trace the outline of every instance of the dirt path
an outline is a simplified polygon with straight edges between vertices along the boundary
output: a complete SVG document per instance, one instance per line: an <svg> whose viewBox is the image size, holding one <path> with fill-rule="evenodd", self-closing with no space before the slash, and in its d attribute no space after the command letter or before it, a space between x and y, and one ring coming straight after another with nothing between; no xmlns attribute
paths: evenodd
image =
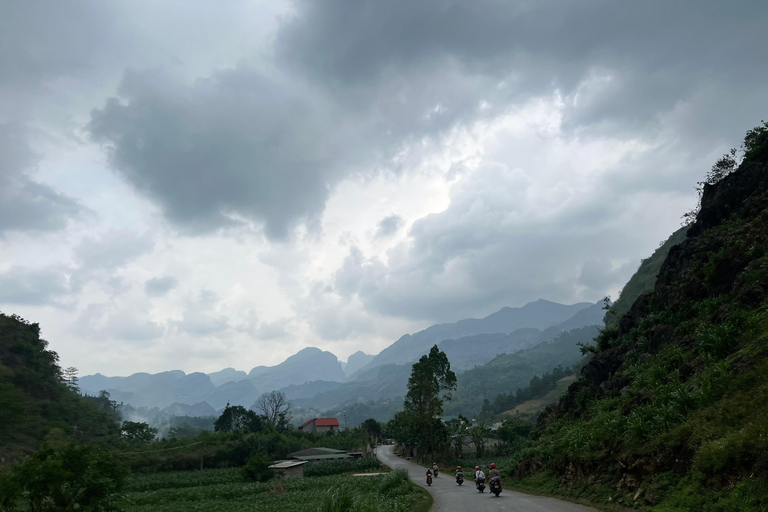
<svg viewBox="0 0 768 512"><path fill-rule="evenodd" d="M451 472L446 474L440 473L440 477L433 479L433 486L426 486L426 469L394 455L392 445L378 446L378 458L385 464L392 468L403 468L408 470L411 480L425 488L432 494L435 502L430 512L442 512L476 510L481 507L483 511L541 512L598 512L595 509L551 498L535 496L506 490L497 498L486 489L485 493L478 493L475 488L472 479L466 480L463 486L458 486ZM471 470L467 475L473 475L475 471Z"/></svg>

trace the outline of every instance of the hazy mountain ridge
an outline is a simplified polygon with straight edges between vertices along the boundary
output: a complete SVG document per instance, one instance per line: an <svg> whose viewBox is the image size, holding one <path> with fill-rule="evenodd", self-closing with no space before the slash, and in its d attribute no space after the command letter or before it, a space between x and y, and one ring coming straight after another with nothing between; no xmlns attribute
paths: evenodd
<svg viewBox="0 0 768 512"><path fill-rule="evenodd" d="M80 379L80 386L84 393L96 394L101 390L107 390L115 401L129 403L136 407L165 408L174 403L190 405L206 401L213 409L221 409L229 402L250 407L262 393L319 380L335 380L342 382L345 376L335 355L310 346L273 367L260 366L252 369L246 378L241 378L245 372L229 369L213 373L214 377L200 373L186 373L179 370L163 372L157 374L139 373L126 377L107 377L100 374L85 376ZM230 375L239 379L214 386L213 378L220 382L221 375Z"/></svg>
<svg viewBox="0 0 768 512"><path fill-rule="evenodd" d="M365 366L372 361L375 357L375 355L370 355L360 351L350 355L344 368L345 375L348 377L349 376Z"/></svg>
<svg viewBox="0 0 768 512"><path fill-rule="evenodd" d="M139 373L124 377L107 377L100 374L83 377L80 382L83 391L94 395L103 389L108 391L114 400L138 407L157 408L167 411L172 405L176 408L204 403L216 410L221 410L227 403L251 407L261 394L275 390L283 391L297 406L322 411L353 403L393 399L404 395L411 364L436 343L446 352L457 373L485 364L500 354L517 352L552 340L563 331L599 323L603 312L599 304L581 303L568 306L540 299L520 308L505 308L483 319L469 319L450 324L438 324L413 335L405 335L383 352L400 351L405 363L376 365L377 356L358 352L348 357L346 373L336 355L313 347L305 348L274 367L256 366L247 373L230 368L206 375L175 370L155 374ZM484 329L495 331L430 342L423 351L417 351L417 347L446 333L470 332ZM520 324L535 325L515 328L508 333L498 332ZM417 341L404 350L403 340ZM347 378L352 373L356 378Z"/></svg>
<svg viewBox="0 0 768 512"><path fill-rule="evenodd" d="M365 366L350 376L350 380L354 380L361 373L374 367L389 364L398 364L411 363L428 351L431 346L444 340L460 338L480 334L509 333L522 328L535 328L541 330L564 321L576 314L580 310L590 307L592 303L584 302L571 305L565 305L541 299L517 308L506 307L482 319L466 319L453 323L438 324L413 334L406 334L384 350Z"/></svg>

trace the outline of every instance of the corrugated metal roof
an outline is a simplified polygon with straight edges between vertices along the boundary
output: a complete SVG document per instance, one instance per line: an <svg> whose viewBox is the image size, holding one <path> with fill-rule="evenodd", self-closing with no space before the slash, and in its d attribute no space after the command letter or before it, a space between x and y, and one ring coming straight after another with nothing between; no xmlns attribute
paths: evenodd
<svg viewBox="0 0 768 512"><path fill-rule="evenodd" d="M269 466L270 469L285 469L305 464L307 463L307 461L301 460L294 460L292 461L281 461Z"/></svg>
<svg viewBox="0 0 768 512"><path fill-rule="evenodd" d="M346 453L345 450L341 450L329 448L321 447L311 448L287 454L288 458L294 458L302 456L317 455L325 455L339 453Z"/></svg>
<svg viewBox="0 0 768 512"><path fill-rule="evenodd" d="M340 454L316 455L296 456L297 459L306 461L313 460L338 459L352 458L351 456L345 453Z"/></svg>

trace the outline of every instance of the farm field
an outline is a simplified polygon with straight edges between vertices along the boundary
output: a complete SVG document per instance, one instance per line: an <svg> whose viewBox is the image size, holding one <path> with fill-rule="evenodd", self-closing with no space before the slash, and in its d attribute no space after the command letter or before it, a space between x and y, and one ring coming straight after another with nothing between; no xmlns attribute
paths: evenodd
<svg viewBox="0 0 768 512"><path fill-rule="evenodd" d="M333 512L339 510L382 511L404 512L410 510L413 502L419 497L408 482L407 472L395 471L382 475L360 478L344 475L309 477L297 479L273 480L263 483L245 482L238 469L215 469L201 472L192 471L133 476L127 483L123 498L117 505L127 512L168 512L181 510L196 511L238 512L247 511L322 511Z"/></svg>

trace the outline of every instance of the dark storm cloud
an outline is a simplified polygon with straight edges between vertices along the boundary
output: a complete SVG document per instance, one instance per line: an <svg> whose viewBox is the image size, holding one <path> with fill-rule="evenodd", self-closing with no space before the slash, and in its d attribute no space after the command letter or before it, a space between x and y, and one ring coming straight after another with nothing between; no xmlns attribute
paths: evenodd
<svg viewBox="0 0 768 512"><path fill-rule="evenodd" d="M37 270L18 266L14 266L4 273L0 274L0 304L29 305L61 305L61 300L70 292L66 276L63 272L50 269Z"/></svg>
<svg viewBox="0 0 768 512"><path fill-rule="evenodd" d="M418 156L420 143L455 127L504 112L514 103L560 91L566 98L564 126L594 135L653 129L660 116L707 84L737 84L749 90L761 89L768 76L768 55L761 50L768 3L679 2L537 1L510 3L493 1L459 2L351 2L329 1L296 1L294 15L286 19L276 36L274 65L267 71L248 64L215 73L190 85L176 81L157 71L127 71L117 97L94 112L89 128L93 139L108 146L113 165L133 187L158 202L170 222L190 233L203 233L250 221L264 224L268 237L282 239L300 222L316 229L331 187L350 173L401 167Z"/></svg>
<svg viewBox="0 0 768 512"><path fill-rule="evenodd" d="M112 98L101 110L94 111L90 129L95 140L109 145L113 165L138 190L152 197L162 206L167 218L187 231L204 232L238 224L240 218L265 222L267 233L280 238L299 220L315 221L323 209L328 192L332 161L338 157L339 147L322 135L329 119L303 96L255 71L240 68L219 74L188 87L169 79L157 78L156 73L129 71L119 89L124 102Z"/></svg>
<svg viewBox="0 0 768 512"><path fill-rule="evenodd" d="M171 290L178 286L178 280L172 276L164 276L162 277L157 277L150 279L145 282L145 292L148 297L161 297L167 294Z"/></svg>
<svg viewBox="0 0 768 512"><path fill-rule="evenodd" d="M320 82L332 84L344 95L348 86L376 88L393 75L419 75L424 71L458 64L463 74L509 80L506 89L510 97L541 94L554 87L566 94L575 93L582 82L594 75L611 77L591 96L587 90L572 108L566 121L574 126L600 124L634 126L651 122L660 109L668 109L703 81L745 82L754 85L764 82L768 73L768 56L764 51L763 27L768 13L768 4L759 1L730 3L716 1L678 2L657 1L622 3L605 0L502 2L487 0L464 2L435 0L425 1L358 2L302 0L297 3L296 15L283 28L278 38L279 55L299 69L308 70ZM475 91L475 98L490 94L501 100L504 96L487 89Z"/></svg>
<svg viewBox="0 0 768 512"><path fill-rule="evenodd" d="M0 20L0 31L3 35L3 43L0 47L0 89L11 88L22 95L36 90L59 77L76 75L86 71L97 71L99 66L115 58L118 52L110 44L116 36L115 23L115 11L108 3L90 0L70 3L51 1L15 2L4 3Z"/></svg>
<svg viewBox="0 0 768 512"><path fill-rule="evenodd" d="M30 175L36 164L36 156L26 142L23 128L14 124L0 124L0 234L11 231L51 231L64 228L70 220L85 210L74 200L59 193L51 187L36 181Z"/></svg>
<svg viewBox="0 0 768 512"><path fill-rule="evenodd" d="M391 236L397 232L404 224L404 219L397 215L391 215L381 220L378 225L378 228L375 235L376 238L386 238Z"/></svg>

